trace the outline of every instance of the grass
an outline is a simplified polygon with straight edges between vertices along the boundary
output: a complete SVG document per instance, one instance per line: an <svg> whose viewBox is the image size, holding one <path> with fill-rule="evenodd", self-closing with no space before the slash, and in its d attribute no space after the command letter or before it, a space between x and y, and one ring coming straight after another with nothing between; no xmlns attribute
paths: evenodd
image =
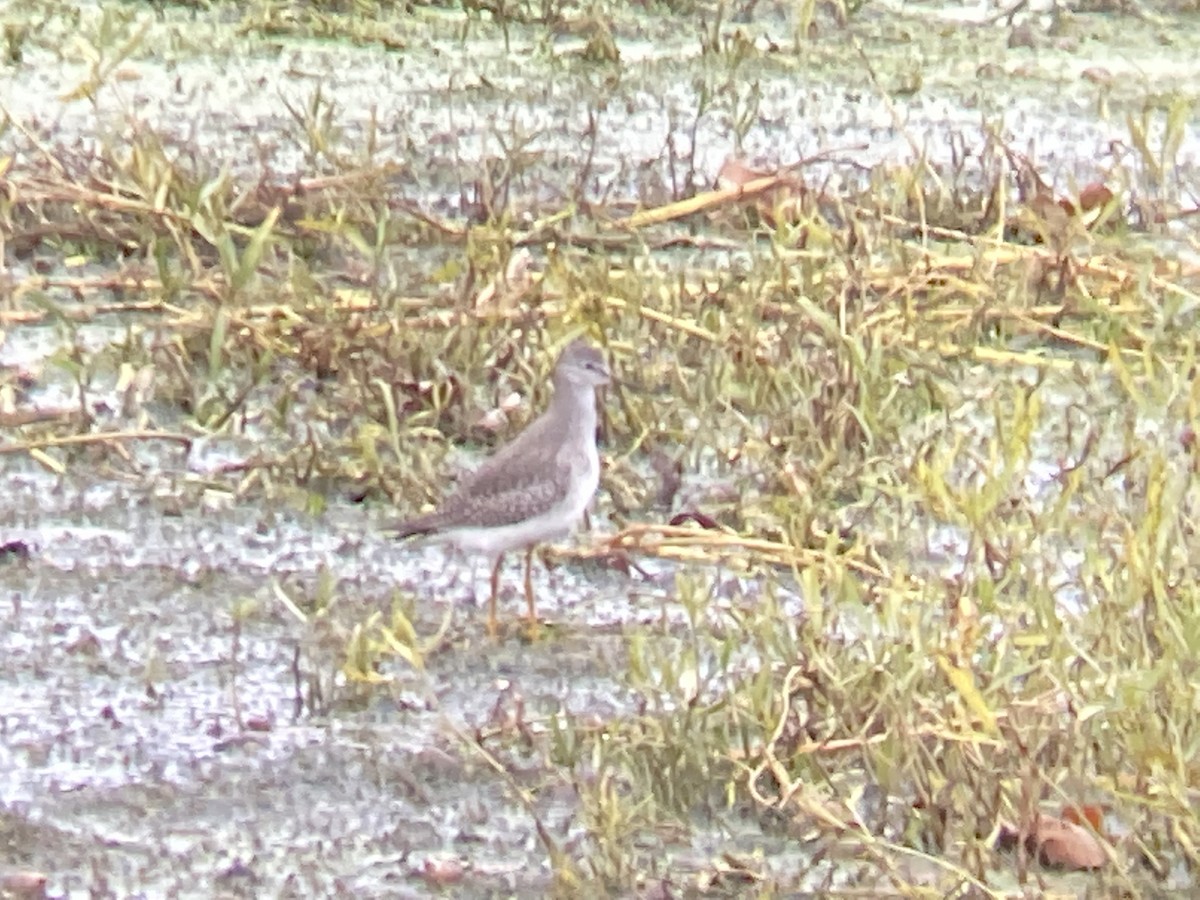
<svg viewBox="0 0 1200 900"><path fill-rule="evenodd" d="M331 492L414 509L437 496L451 446L498 442L524 423L510 420L497 434L475 424L514 390L540 404L549 346L580 328L606 345L618 370L657 390L611 392L603 425L607 465L601 499L613 526L556 558L666 559L679 565L669 603L683 615L624 630L630 709L603 722L561 714L461 742L508 782L536 820L538 790L565 783L577 793L584 838L569 845L538 831L562 894L596 882L623 893L682 878L663 867L691 827L745 818L803 851L802 871L781 871L767 859L730 855L689 878L692 886L769 895L797 886L916 895L998 896L1036 889L1153 896L1196 863L1197 655L1200 645L1195 507L1195 272L1161 255L1129 193L1116 195L1100 227L1058 215L1035 163L996 143L979 168L942 169L919 156L837 193L797 178L665 201L650 211L579 204L583 171L563 173L563 205L531 201L533 157L514 133L510 158L473 184L465 164L456 176L472 195L457 217L429 212L376 143L348 148L335 103L319 93L287 110L315 175L293 182L240 173L136 122L130 143L101 142L89 160L25 132L36 151L4 160L0 219L12 257L53 261L12 276L0 305L0 329L55 324L67 349L48 364L76 386L77 408L33 408L21 402L24 372L0 372L0 416L10 428L0 450L60 472L99 464L138 469L128 445L254 431L262 440L251 460L215 479L240 498L286 495L318 515ZM343 624L307 646L324 712L390 687L386 674L422 664L445 634L418 635L402 603L390 613ZM1079 806L1100 808L1107 865L1082 882L1038 864L1036 849L997 850L1002 833ZM256 5L244 27L399 46L401 37L333 8L270 24L279 6ZM1131 185L1146 171L1161 191L1179 148L1182 105L1170 103L1156 143L1149 109L1130 125L1139 156L1107 182ZM78 95L93 96L141 47L145 26L109 13L96 25L97 58ZM327 619L337 599L325 580L311 597L284 595L305 628ZM532 275L517 288L502 276L517 247L532 251ZM83 401L118 386L129 407L105 418ZM81 330L115 322L126 336L95 348ZM682 475L686 500L664 486L656 456ZM399 289L396 279L414 265L426 290ZM527 6L505 28L553 18ZM738 267L705 260L710 249L738 254ZM722 58L720 37L705 36L706 53ZM513 774L532 753L538 776ZM748 85L733 109L759 101ZM594 27L611 44L612 21Z"/></svg>

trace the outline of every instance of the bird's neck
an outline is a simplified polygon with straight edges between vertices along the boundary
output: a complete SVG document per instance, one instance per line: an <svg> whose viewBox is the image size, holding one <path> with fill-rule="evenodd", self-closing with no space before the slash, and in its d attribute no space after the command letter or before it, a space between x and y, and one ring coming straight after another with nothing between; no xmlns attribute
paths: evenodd
<svg viewBox="0 0 1200 900"><path fill-rule="evenodd" d="M595 390L591 385L579 385L564 381L557 384L551 401L550 414L557 420L561 422L569 434L583 436L586 440L593 441L598 423Z"/></svg>

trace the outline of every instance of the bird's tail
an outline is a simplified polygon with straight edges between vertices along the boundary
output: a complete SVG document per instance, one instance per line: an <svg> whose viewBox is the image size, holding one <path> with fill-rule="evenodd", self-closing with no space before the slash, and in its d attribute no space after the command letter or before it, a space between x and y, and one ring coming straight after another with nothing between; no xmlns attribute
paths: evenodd
<svg viewBox="0 0 1200 900"><path fill-rule="evenodd" d="M431 534L439 529L439 517L432 514L396 522L384 527L383 531L388 536L397 540L401 540Z"/></svg>

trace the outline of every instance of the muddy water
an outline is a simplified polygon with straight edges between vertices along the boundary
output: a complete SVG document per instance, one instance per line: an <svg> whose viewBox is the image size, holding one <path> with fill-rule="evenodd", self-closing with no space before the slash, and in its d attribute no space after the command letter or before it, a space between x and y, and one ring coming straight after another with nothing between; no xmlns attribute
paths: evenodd
<svg viewBox="0 0 1200 900"><path fill-rule="evenodd" d="M541 642L487 640L468 576L449 567L437 549L402 549L372 534L373 524L360 507L333 508L318 521L281 509L213 501L163 512L163 486L115 484L97 476L57 479L27 466L8 465L0 533L12 549L0 569L3 705L0 709L0 797L8 863L47 872L56 893L107 889L116 895L408 895L422 892L449 865L467 893L541 894L551 890L545 848L535 837L533 814L560 846L569 848L583 837L570 783L544 783L538 756L523 749L518 726L544 729L549 718L565 712L600 723L632 709L632 695L624 686L624 624L660 618L665 590L596 570L563 568L537 577L543 612L552 625ZM349 626L404 595L419 634L433 635L452 603L458 606L445 643L429 656L425 672L390 666L393 683L353 701L337 671L343 640L323 641L276 599L276 583L296 599L316 593L322 566L337 573L333 620ZM532 812L514 799L514 789L471 744L480 731L494 734L483 745L509 768L516 783L540 786ZM717 838L698 826L696 849L678 848L697 867L706 861L699 849ZM502 611L511 622L520 603L509 587ZM740 839L748 853L763 837L753 828Z"/></svg>
<svg viewBox="0 0 1200 900"><path fill-rule="evenodd" d="M423 185L430 212L455 213L465 172L518 148L528 155L527 174L516 179L524 207L536 202L538 190L562 184L592 155L585 195L627 200L664 188L694 160L696 181L707 184L730 151L767 162L788 163L831 148L843 148L841 176L857 167L910 161L917 152L940 164L981 150L988 127L1043 164L1043 174L1065 189L1072 179L1094 179L1109 162L1138 163L1126 154L1131 143L1125 116L1149 110L1152 141L1171 98L1196 87L1196 22L1095 15L1023 15L1011 29L984 5L869 4L847 33L822 20L813 41L797 43L790 4L761 2L748 20L724 23L720 40L746 51L708 58L699 50L709 16L678 19L617 17L614 34L622 56L620 67L587 63L583 38L512 25L505 34L453 12L424 9L378 24L382 34L405 41L403 52L242 32L224 18L169 9L161 19L125 7L81 5L80 25L52 21L45 34L61 29L62 44L26 47L23 64L10 71L6 110L34 133L86 148L98 140L126 141L134 121L165 135L183 160L216 174L222 167L310 178L326 166L319 142L307 139L309 124L331 124L334 154L345 163L368 154L402 164L406 198ZM61 102L87 81L93 58L86 44L102 26L123 37L147 27L141 45L91 101ZM1189 128L1178 156L1184 181L1200 158L1200 136ZM591 150L588 110L595 112L601 138ZM669 140L677 151L672 161L663 157Z"/></svg>
<svg viewBox="0 0 1200 900"><path fill-rule="evenodd" d="M145 474L134 481L82 456L62 478L17 455L0 456L0 542L12 548L0 564L0 864L45 871L55 895L420 896L457 877L456 893L537 895L550 890L548 855L534 828L535 814L561 849L576 848L583 834L570 784L541 785L531 811L468 741L478 729L503 728L486 746L521 783L541 777L511 727L523 717L538 724L561 711L604 720L632 709L623 679L625 626L680 618L670 607L672 570L651 567L648 581L572 564L536 576L543 612L558 625L544 642L487 642L466 576L435 548L398 548L377 535L389 511L334 502L320 518L297 511L298 503L239 500L215 473L221 461L244 459L253 443L218 440L192 450L133 447ZM131 117L163 133L201 168L311 176L325 166L289 109L314 103L335 122L339 153L364 155L373 129L379 157L403 163L405 186L420 185L428 212L459 214L462 173L528 139L529 172L514 183L526 207L560 203L586 155L587 107L599 109L602 132L585 192L617 200L666 199L694 150L695 182L706 184L734 145L733 123L753 109L742 151L778 163L842 145L860 167L912 158L915 149L945 162L958 146L978 146L985 123L1001 123L1016 146L1035 149L1060 185L1092 178L1116 140L1128 143L1124 112L1139 110L1160 81L1196 86L1195 25L1079 15L1053 36L1039 17L1032 47L1008 48L1008 29L981 23L987 9L869 5L854 28L883 83L876 91L847 36L830 27L796 54L789 5L760 3L749 21L725 26L727 39L740 32L758 51L739 66L702 58L697 21L638 19L619 21L620 72L580 60L581 40L514 28L508 38L450 12L428 11L387 24L409 44L404 53L239 33L228 15L81 4L78 22L42 22L53 34L4 73L6 111L41 142L86 151L98 139L121 141ZM422 635L433 634L452 605L458 608L448 637L421 673L396 664L392 684L357 703L346 700L336 629L402 602ZM0 365L35 374L28 396L44 407L76 403L71 380L46 362L69 345L88 355L124 338L125 322L65 332L54 327L12 327L0 339ZM769 865L788 868L781 841L731 817L700 824L670 852L681 869L698 868L730 847L765 850ZM90 71L85 43L106 15L121 34L146 24L146 41L92 102L62 100ZM335 573L336 614L325 636L300 623L278 598L276 587L302 599L318 592L322 569ZM1198 134L1190 130L1179 153L1181 178L1195 172ZM0 155L34 153L30 141L10 130L0 138ZM514 566L506 572L506 612L519 609ZM412 286L428 287L432 271L405 265ZM1100 64L1113 76L1104 85L1081 74ZM679 141L673 164L662 160L667 138ZM918 72L923 86L914 94L902 88ZM4 260L18 278L27 263Z"/></svg>
<svg viewBox="0 0 1200 900"><path fill-rule="evenodd" d="M66 892L105 884L118 895L192 893L200 884L250 896L263 892L376 894L420 874L428 860L462 859L476 888L540 891L546 884L545 854L531 838L531 817L459 735L502 722L519 698L531 720L566 709L611 717L628 701L610 673L621 669L621 641L600 631L586 636L586 653L571 636L530 645L514 640L493 646L472 623L468 604L448 646L431 658L425 674L407 671L362 707L313 710L307 688L310 676L332 677L329 660L305 646L306 631L263 585L274 577L295 588L309 581L322 561L338 570L340 601L353 618L389 605L394 584L368 553L346 552L346 539L317 524L253 509L225 509L218 517L192 510L164 518L140 490L111 487L100 497L95 486L9 471L6 478L5 540L26 542L31 557L0 565L4 703L0 716L0 787L9 861L41 868ZM571 832L569 796L537 811L554 834L566 840ZM426 603L415 618L418 630L431 633L443 611ZM252 612L234 610L246 597L257 601Z"/></svg>

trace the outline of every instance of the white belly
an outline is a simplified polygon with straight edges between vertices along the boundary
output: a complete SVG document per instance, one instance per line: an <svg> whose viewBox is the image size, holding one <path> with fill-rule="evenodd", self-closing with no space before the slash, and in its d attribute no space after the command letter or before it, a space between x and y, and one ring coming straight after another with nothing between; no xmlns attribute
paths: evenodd
<svg viewBox="0 0 1200 900"><path fill-rule="evenodd" d="M559 539L569 535L581 520L598 487L600 470L598 453L593 446L573 473L570 489L560 502L547 512L521 522L496 528L461 528L446 532L443 538L462 550L495 556L512 550Z"/></svg>

